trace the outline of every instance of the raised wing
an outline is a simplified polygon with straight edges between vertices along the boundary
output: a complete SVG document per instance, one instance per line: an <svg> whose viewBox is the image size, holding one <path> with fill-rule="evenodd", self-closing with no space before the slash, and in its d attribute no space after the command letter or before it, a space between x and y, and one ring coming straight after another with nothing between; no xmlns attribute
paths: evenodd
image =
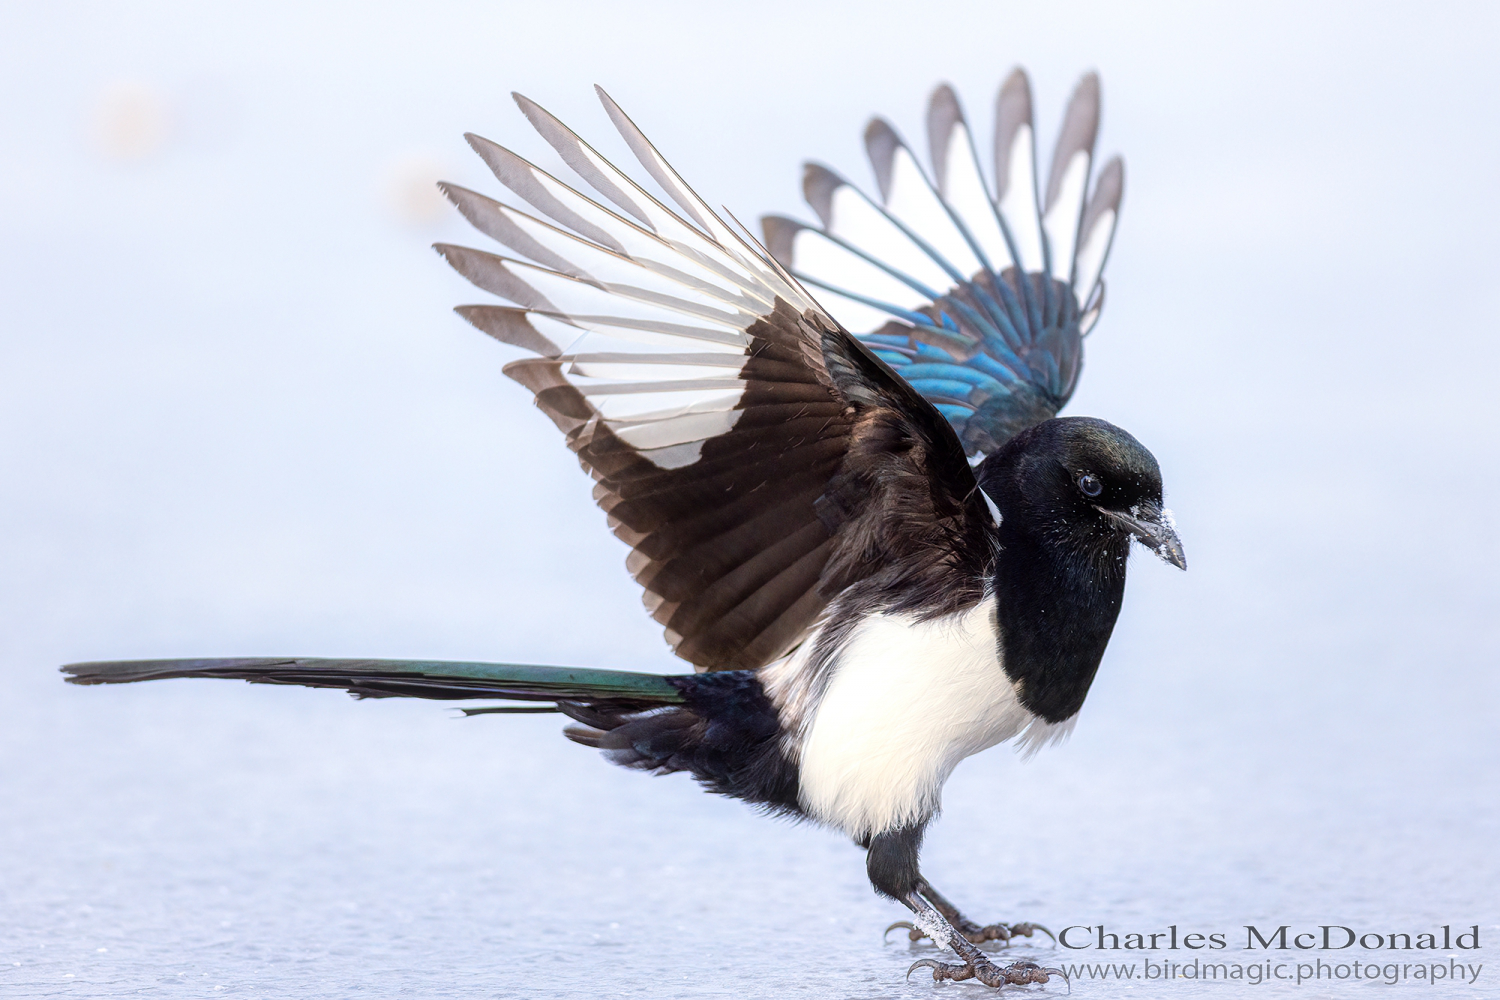
<svg viewBox="0 0 1500 1000"><path fill-rule="evenodd" d="M1074 392L1082 361L1082 339L1098 319L1105 293L1101 276L1114 232L1123 186L1123 165L1118 157L1107 163L1087 196L1099 113L1099 85L1095 74L1085 75L1073 93L1046 180L1045 198L1038 202L1030 85L1018 68L1001 88L996 105L993 189L985 181L970 130L953 90L944 84L932 94L927 117L930 175L891 126L877 117L866 129L865 142L880 197L874 199L825 166L806 164L803 194L821 223L815 226L773 215L761 220L771 254L815 293L832 314L907 380L950 421L970 457L993 452L1018 431L1055 415Z"/></svg>
<svg viewBox="0 0 1500 1000"><path fill-rule="evenodd" d="M913 574L971 562L977 587L988 555L988 515L953 431L934 409L844 330L770 256L727 224L687 186L602 89L600 99L630 149L678 210L668 208L533 101L516 96L524 115L599 198L588 196L496 144L472 135L468 141L526 210L449 184L442 188L469 221L503 247L501 254L441 244L437 249L466 279L510 303L463 306L457 310L479 329L532 355L506 365L505 373L529 388L596 482L594 495L615 534L632 547L627 567L645 590L645 602L677 654L704 669L755 668L793 649L840 590L898 565Z"/></svg>

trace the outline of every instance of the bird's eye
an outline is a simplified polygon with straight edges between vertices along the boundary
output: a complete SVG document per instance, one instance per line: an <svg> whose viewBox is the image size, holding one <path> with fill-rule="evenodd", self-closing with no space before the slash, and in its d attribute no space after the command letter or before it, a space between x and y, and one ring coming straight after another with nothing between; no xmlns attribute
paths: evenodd
<svg viewBox="0 0 1500 1000"><path fill-rule="evenodd" d="M1099 478L1091 474L1085 474L1079 478L1078 485L1081 491L1087 496L1091 498L1097 497L1103 492L1103 485Z"/></svg>

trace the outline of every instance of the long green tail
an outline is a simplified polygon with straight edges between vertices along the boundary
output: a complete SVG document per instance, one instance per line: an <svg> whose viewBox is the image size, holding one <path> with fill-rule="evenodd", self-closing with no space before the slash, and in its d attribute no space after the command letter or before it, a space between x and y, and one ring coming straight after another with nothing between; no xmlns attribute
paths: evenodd
<svg viewBox="0 0 1500 1000"><path fill-rule="evenodd" d="M190 677L241 679L249 682L339 688L357 697L413 697L446 700L493 698L527 702L608 702L622 710L683 703L683 694L668 676L598 669L495 663L406 660L291 658L241 658L111 661L71 664L61 668L70 683L92 685ZM551 711L555 708L518 708L470 709L471 714L489 711Z"/></svg>

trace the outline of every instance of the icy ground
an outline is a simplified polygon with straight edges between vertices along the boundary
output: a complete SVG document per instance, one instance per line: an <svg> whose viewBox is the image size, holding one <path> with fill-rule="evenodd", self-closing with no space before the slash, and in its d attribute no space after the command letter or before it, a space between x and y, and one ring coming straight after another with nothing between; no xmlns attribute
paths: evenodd
<svg viewBox="0 0 1500 1000"><path fill-rule="evenodd" d="M902 972L929 949L879 935L902 912L869 891L859 850L827 833L763 820L736 804L701 795L683 778L654 780L616 771L556 736L556 720L532 717L456 721L431 704L347 702L340 694L176 682L139 690L21 690L6 698L0 884L4 884L0 992L16 996L745 996L921 996L932 988L902 985ZM1493 739L1461 710L1445 725L1419 719L1420 739L1387 739L1398 712L1357 705L1385 725L1338 720L1336 699L1282 721L1276 700L1252 697L1236 708L1222 686L1199 698L1150 694L1140 685L1099 702L1072 743L1023 767L1003 751L972 760L953 781L926 856L930 876L978 916L1135 931L1226 932L1231 947L1214 958L1248 963L1243 925L1408 930L1481 922L1482 956L1494 956L1497 810L1493 793ZM1145 993L1137 984L1077 982L1074 995L1105 999ZM1178 982L1145 995L1225 996L1225 990ZM1045 948L1038 961L1093 961L1099 953ZM1362 995L1366 987L1331 990L1325 981L1315 995ZM1443 988L1422 995L1470 996L1478 991ZM1478 984L1492 988L1500 971L1487 967Z"/></svg>

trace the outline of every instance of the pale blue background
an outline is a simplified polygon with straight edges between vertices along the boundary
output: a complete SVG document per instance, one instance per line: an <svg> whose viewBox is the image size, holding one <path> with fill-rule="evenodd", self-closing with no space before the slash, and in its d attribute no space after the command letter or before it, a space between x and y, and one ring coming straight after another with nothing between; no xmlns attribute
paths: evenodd
<svg viewBox="0 0 1500 1000"><path fill-rule="evenodd" d="M181 681L122 690L65 688L55 666L92 658L279 653L501 659L676 671L557 432L498 371L510 354L447 312L474 294L426 248L468 233L421 200L431 174L494 191L460 134L472 129L549 162L506 95L522 89L616 154L589 84L603 82L701 193L747 220L764 211L799 212L798 163L815 156L865 180L859 138L866 116L882 111L915 141L929 88L951 80L986 137L993 89L1017 61L1032 70L1046 144L1077 74L1096 67L1105 81L1101 151L1127 155L1127 194L1101 321L1073 411L1125 425L1159 456L1193 567L1186 576L1138 558L1120 626L1072 741L1026 764L998 749L960 768L928 845L928 873L977 916L1157 932L1170 924L1243 938L1242 925L1338 923L1387 932L1481 924L1487 968L1476 988L1397 986L1400 995L1493 995L1500 980L1500 819L1497 346L1500 21L1490 4L805 4L44 4L11 0L0 13L0 994L8 996L928 996L932 986L900 979L914 953L878 934L900 911L869 892L860 852L829 833L767 821L684 780L624 774L558 737L555 717L457 719L436 703L354 703L340 694ZM1076 997L1329 994L1313 990L1077 983ZM146 116L137 157L110 152L122 104Z"/></svg>

